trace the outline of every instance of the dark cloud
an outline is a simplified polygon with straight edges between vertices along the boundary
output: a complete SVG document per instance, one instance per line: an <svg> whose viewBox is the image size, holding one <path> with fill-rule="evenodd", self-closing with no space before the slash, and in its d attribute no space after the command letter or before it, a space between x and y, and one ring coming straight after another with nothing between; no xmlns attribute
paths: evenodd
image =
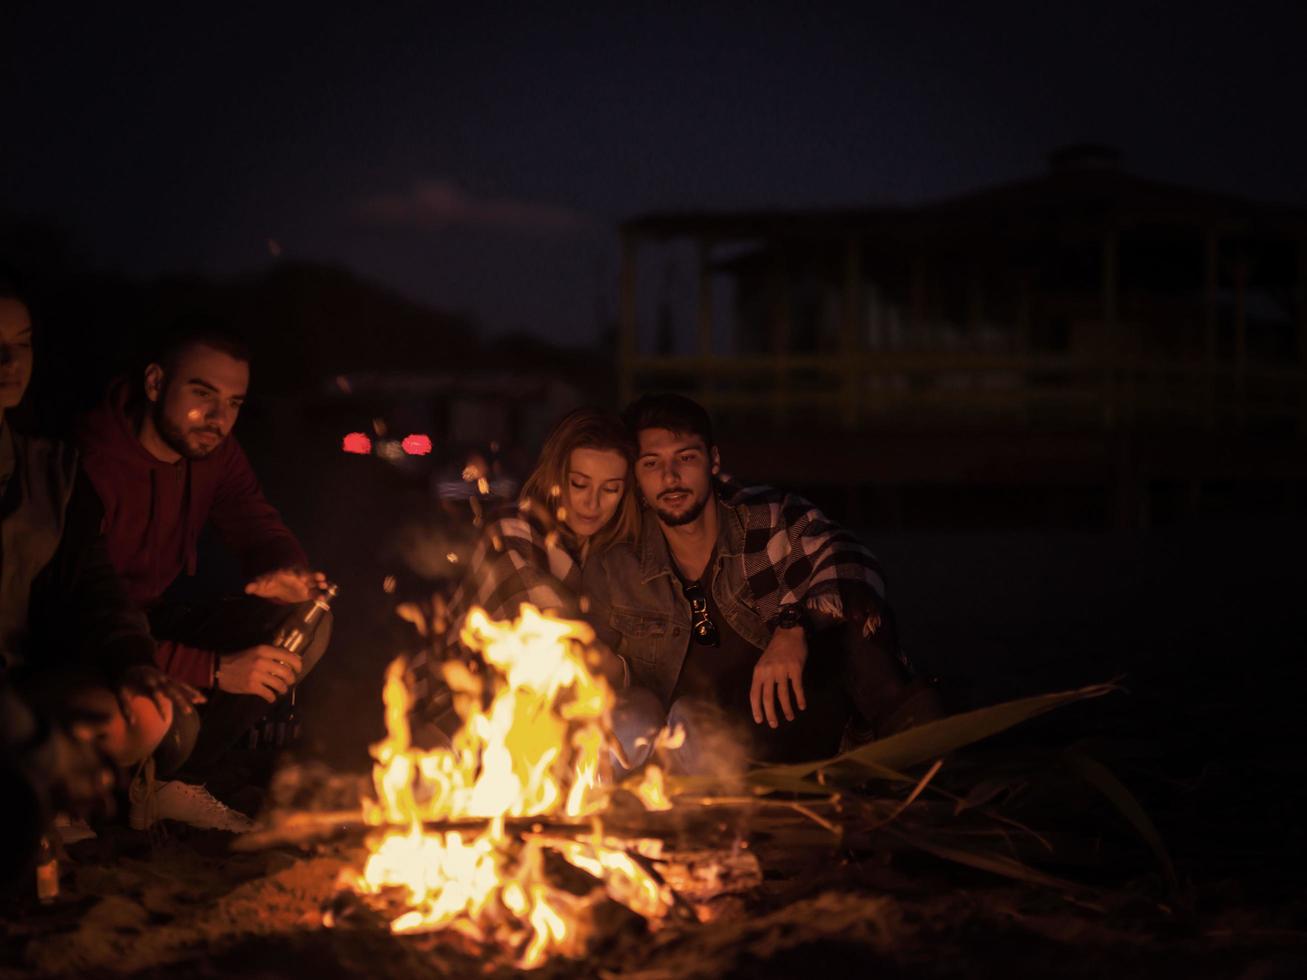
<svg viewBox="0 0 1307 980"><path fill-rule="evenodd" d="M472 313L489 328L585 340L612 318L617 278L617 221L635 213L660 209L833 207L930 201L1037 174L1054 146L1090 140L1118 146L1126 169L1141 176L1300 205L1307 201L1307 130L1296 124L1307 71L1301 52L1307 8L1300 0L1267 0L1234 17L1222 7L1119 0L1036 5L1009 0L981 4L511 5L388 4L382 5L237 4L216 13L205 6L19 3L0 4L0 112L7 140L0 156L0 211L49 216L101 263L143 278L181 269L228 275L267 262L271 235L289 257L350 266L425 304Z"/></svg>
<svg viewBox="0 0 1307 980"><path fill-rule="evenodd" d="M373 224L422 229L445 228L467 228L514 234L543 235L568 235L590 230L596 225L593 219L579 211L559 205L504 197L479 197L469 192L450 179L439 178L415 181L407 191L371 196L360 202L355 209L360 218Z"/></svg>

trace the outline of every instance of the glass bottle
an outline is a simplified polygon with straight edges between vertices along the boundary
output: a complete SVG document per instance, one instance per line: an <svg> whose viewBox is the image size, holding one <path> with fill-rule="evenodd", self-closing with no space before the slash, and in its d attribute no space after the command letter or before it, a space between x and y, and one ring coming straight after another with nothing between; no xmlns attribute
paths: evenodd
<svg viewBox="0 0 1307 980"><path fill-rule="evenodd" d="M273 645L301 655L311 642L322 619L329 610L339 591L336 583L327 583L314 599L310 606L285 623L274 639ZM296 703L296 686L291 686L288 699L270 715L265 737L278 747L285 747L298 739L300 727Z"/></svg>
<svg viewBox="0 0 1307 980"><path fill-rule="evenodd" d="M60 886L59 877L59 864L57 850L52 839L53 830L41 836L35 869L37 900L44 905L52 904L58 899Z"/></svg>

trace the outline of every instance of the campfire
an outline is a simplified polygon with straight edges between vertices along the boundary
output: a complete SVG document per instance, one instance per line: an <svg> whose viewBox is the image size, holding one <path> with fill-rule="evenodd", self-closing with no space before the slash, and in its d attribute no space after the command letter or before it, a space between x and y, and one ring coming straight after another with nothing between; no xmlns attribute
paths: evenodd
<svg viewBox="0 0 1307 980"><path fill-rule="evenodd" d="M247 852L287 844L301 846L358 833L366 833L366 859L355 858L342 874L322 921L328 928L352 921L360 903L383 917L393 934L442 933L483 959L524 968L540 967L552 958L589 956L625 922L677 934L691 924L712 922L762 883L764 859L774 868L809 866L815 854L907 849L1070 894L1080 887L1021 860L1048 850L1043 837L990 806L968 803L979 790L959 784L962 793L932 784L946 754L1044 713L1118 689L1109 683L1006 702L930 722L818 761L752 767L731 779L678 776L673 782L654 762L615 786L608 725L615 696L599 671L594 632L583 623L555 619L525 605L515 622L496 622L474 609L460 634L475 661L449 660L441 667L461 724L447 746L427 749L415 744L410 726L411 697L403 658L390 665L383 690L387 735L373 746L372 790L361 793L353 777L321 777L326 797L307 811L294 801L319 778L291 766L263 827L234 841L233 851ZM1092 781L1138 821L1140 812L1127 791L1099 766ZM676 749L683 732L661 733L653 756Z"/></svg>
<svg viewBox="0 0 1307 980"><path fill-rule="evenodd" d="M493 622L479 609L469 615L461 637L467 647L479 653L486 670L477 674L461 661L448 661L443 669L462 723L449 748L422 749L413 745L409 723L410 698L402 659L389 666L383 694L388 735L373 746L375 799L364 803L364 819L375 828L365 866L343 883L362 896L400 902L404 909L389 925L396 934L451 929L480 944L497 946L524 968L537 967L554 955L581 956L593 931L592 911L605 900L617 901L656 927L672 908L673 892L638 859L660 841L608 837L602 823L613 782L607 721L615 696L605 680L591 668L597 659L593 631L585 624L554 619L524 605L518 621ZM650 809L668 808L660 770L650 765L633 792ZM594 882L588 891L561 887L545 872L552 854Z"/></svg>
<svg viewBox="0 0 1307 980"><path fill-rule="evenodd" d="M158 873L138 862L108 876L85 875L104 900L76 920L42 915L41 922L65 922L34 948L52 976L143 969L199 955L230 960L233 943L284 935L286 956L312 954L304 969L344 956L364 975L409 976L428 955L435 972L462 974L483 966L541 967L554 959L586 957L582 972L619 974L654 961L667 975L723 975L757 968L757 960L822 944L937 963L940 937L1014 930L1011 893L1000 894L987 919L974 916L990 906L949 876L935 878L940 892L905 916L886 891L907 879L895 856L906 850L918 855L910 873L929 872L920 855L1004 876L1071 898L1079 909L1103 908L1103 894L1027 862L1057 856L1050 841L992 801L1013 780L1030 780L1032 770L979 767L947 788L933 782L943 755L1040 714L1116 690L1105 684L1006 702L913 728L822 760L751 768L734 781L669 778L653 766L613 787L606 726L614 695L596 674L591 630L526 609L516 623L495 623L478 613L469 618L464 639L480 653L475 662L445 665L462 724L446 749L424 749L409 730L410 696L403 661L390 665L384 688L387 736L373 746L373 774L335 773L319 763L287 764L272 785L273 805L254 832L234 838L223 861L201 863L182 841L171 844L176 866ZM1103 767L1081 758L1079 768L1144 834L1172 884L1175 871L1144 811ZM961 902L943 930L931 924L940 896L956 892ZM253 852L289 846L309 851L287 866L285 851L265 860ZM301 934L317 922L332 929L305 944ZM149 909L178 909L162 923ZM1039 897L1040 922L1046 922L1047 897ZM1100 912L1091 933L1102 935Z"/></svg>

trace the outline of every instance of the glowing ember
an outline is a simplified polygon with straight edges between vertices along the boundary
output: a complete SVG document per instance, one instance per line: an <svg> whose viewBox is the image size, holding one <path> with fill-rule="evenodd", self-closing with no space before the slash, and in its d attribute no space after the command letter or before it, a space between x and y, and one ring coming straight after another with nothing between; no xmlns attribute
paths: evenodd
<svg viewBox="0 0 1307 980"><path fill-rule="evenodd" d="M384 829L370 843L371 853L361 874L348 881L361 894L375 895L392 888L402 889L408 910L390 923L396 933L449 928L512 951L519 967L537 967L554 954L577 956L585 950L594 905L607 895L655 924L671 909L672 893L628 853L624 844L604 836L597 816L607 804L611 775L606 727L614 697L605 680L588 667L595 635L586 625L547 617L526 605L516 623L491 622L479 608L468 616L461 639L480 653L488 669L484 680L459 661L445 663L444 675L463 723L448 749L421 750L412 746L408 722L409 702L402 660L391 664L383 693L388 736L373 746L376 799L363 804L367 821ZM591 894L579 896L551 885L544 872L544 852L551 851L597 880ZM536 830L520 836L507 830L506 819L521 817L590 822L574 835ZM659 771L651 767L635 794L651 809L670 808ZM468 829L428 829L426 823L470 822Z"/></svg>

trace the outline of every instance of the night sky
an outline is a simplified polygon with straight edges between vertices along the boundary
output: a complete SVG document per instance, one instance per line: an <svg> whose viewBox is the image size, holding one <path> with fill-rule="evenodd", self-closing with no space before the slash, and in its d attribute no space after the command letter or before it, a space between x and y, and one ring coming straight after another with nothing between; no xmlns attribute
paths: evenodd
<svg viewBox="0 0 1307 980"><path fill-rule="evenodd" d="M1127 168L1147 176L1307 206L1307 64L1304 3L1212 5L1202 13L1191 3L754 4L714 5L706 13L607 3L578 12L575 5L317 4L62 4L8 0L0 9L0 209L42 215L70 230L97 264L138 276L192 269L223 275L267 266L272 238L284 256L341 263L436 308L472 313L494 331L524 329L572 343L593 340L601 311L615 306L615 221L636 212L662 208L908 203L1039 173L1051 147L1091 140L1119 146Z"/></svg>

